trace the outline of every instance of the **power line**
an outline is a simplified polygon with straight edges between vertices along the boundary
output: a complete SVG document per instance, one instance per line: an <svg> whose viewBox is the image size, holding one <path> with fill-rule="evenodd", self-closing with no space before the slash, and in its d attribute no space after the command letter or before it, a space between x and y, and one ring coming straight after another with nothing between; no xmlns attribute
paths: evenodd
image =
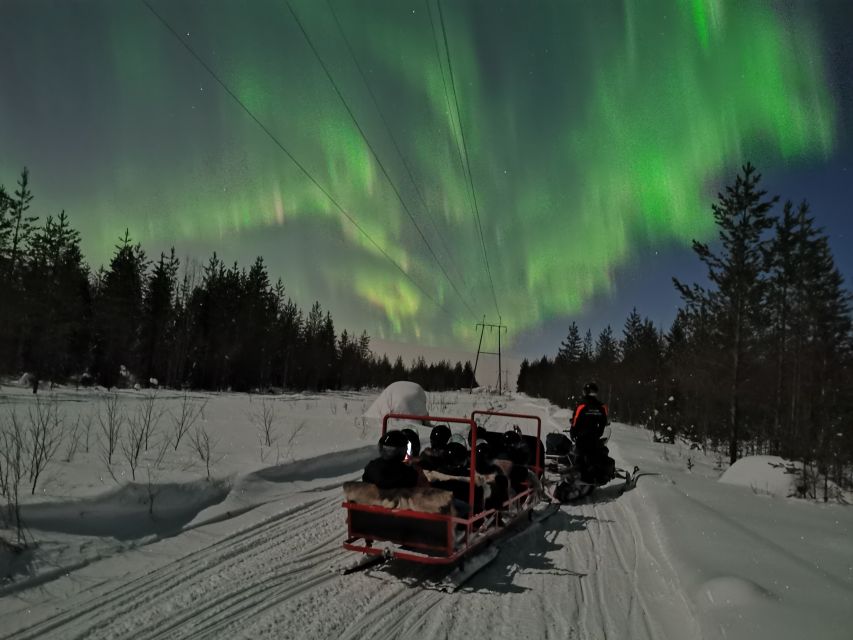
<svg viewBox="0 0 853 640"><path fill-rule="evenodd" d="M473 317L476 315L447 272L443 264L438 258L429 242L391 177L358 121L346 100L295 11L289 1L286 1L287 6L311 49L331 84L334 90L372 154L381 170L431 255L446 279Z"/></svg>
<svg viewBox="0 0 853 640"><path fill-rule="evenodd" d="M489 263L484 237L473 178L470 167L470 160L462 122L452 65L442 8L441 0L437 0L439 16L449 72L459 128L463 147L466 166L472 194L476 221L481 242L486 269L496 310L500 317L500 312Z"/></svg>
<svg viewBox="0 0 853 640"><path fill-rule="evenodd" d="M353 61L370 95L374 105L387 132L415 189L421 204L429 219L435 232L438 236L444 250L465 287L468 287L464 274L456 262L439 228L408 163L395 137L369 81L357 57L333 6L331 0L325 1L335 21L342 38Z"/></svg>
<svg viewBox="0 0 853 640"><path fill-rule="evenodd" d="M387 253L314 177L260 120L253 113L225 83L213 69L205 61L151 5L148 0L140 0L162 24L196 60L222 88L262 130L273 142L328 199L353 226L419 290L424 296L443 311L452 319L458 321L448 310L439 303L409 274L404 270L402 266Z"/></svg>
<svg viewBox="0 0 853 640"><path fill-rule="evenodd" d="M453 112L450 102L450 97L446 79L439 49L439 41L431 8L431 4L430 0L424 0L430 22L437 65L441 76L445 99L447 114L450 119L451 131L455 144L460 165L461 172L466 183L465 192L468 198L473 213L473 204L471 197L470 188L467 183L467 177L465 166L458 134L454 125Z"/></svg>

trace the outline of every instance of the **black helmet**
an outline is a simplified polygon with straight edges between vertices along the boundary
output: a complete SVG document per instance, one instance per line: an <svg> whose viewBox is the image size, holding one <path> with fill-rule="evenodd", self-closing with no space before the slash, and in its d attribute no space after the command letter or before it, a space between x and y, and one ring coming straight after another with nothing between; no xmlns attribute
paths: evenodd
<svg viewBox="0 0 853 640"><path fill-rule="evenodd" d="M470 446L474 446L477 442L482 441L487 439L487 436L484 435L487 430L484 426L478 426L476 430L477 434L476 441L475 441L473 432L473 428L469 428L467 440Z"/></svg>
<svg viewBox="0 0 853 640"><path fill-rule="evenodd" d="M456 442L450 442L447 446L446 451L448 462L454 465L463 465L466 463L468 456L468 451L463 444Z"/></svg>
<svg viewBox="0 0 853 640"><path fill-rule="evenodd" d="M404 428L401 432L407 439L411 446L409 453L410 456L415 457L419 456L421 447L420 444L420 440L418 435L413 429L409 428Z"/></svg>
<svg viewBox="0 0 853 640"><path fill-rule="evenodd" d="M478 472L483 473L489 472L494 458L491 447L487 441L479 441L476 446L476 467Z"/></svg>
<svg viewBox="0 0 853 640"><path fill-rule="evenodd" d="M398 430L391 430L386 432L379 442L379 452L382 459L403 461L406 455L409 441L405 434Z"/></svg>
<svg viewBox="0 0 853 640"><path fill-rule="evenodd" d="M508 451L519 446L522 441L521 435L515 430L510 430L505 432L503 439L504 448Z"/></svg>
<svg viewBox="0 0 853 640"><path fill-rule="evenodd" d="M484 441L479 441L476 446L476 454L478 462L481 461L485 462L493 460L492 450L488 442Z"/></svg>
<svg viewBox="0 0 853 640"><path fill-rule="evenodd" d="M430 444L433 449L444 449L451 437L451 430L446 424L437 424L432 430L430 434Z"/></svg>
<svg viewBox="0 0 853 640"><path fill-rule="evenodd" d="M598 385L594 382L588 382L583 389L585 395L595 396L598 392Z"/></svg>

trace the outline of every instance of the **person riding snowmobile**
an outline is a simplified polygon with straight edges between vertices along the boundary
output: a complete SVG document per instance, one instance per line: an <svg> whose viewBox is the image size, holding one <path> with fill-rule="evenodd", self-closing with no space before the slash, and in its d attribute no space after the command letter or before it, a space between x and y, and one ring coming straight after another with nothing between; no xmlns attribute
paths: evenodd
<svg viewBox="0 0 853 640"><path fill-rule="evenodd" d="M596 444L601 439L605 427L608 423L608 414L606 405L598 399L598 385L594 382L589 382L584 387L584 394L574 410L570 430L570 435L572 439L579 448L588 447L592 444Z"/></svg>
<svg viewBox="0 0 853 640"><path fill-rule="evenodd" d="M609 476L612 472L608 449L601 441L605 428L609 422L607 408L597 397L598 388L595 382L589 382L584 387L584 394L574 412L570 429L570 435L575 444L576 452L576 460L581 472L581 477L584 482L596 484L606 483L607 479L603 476Z"/></svg>

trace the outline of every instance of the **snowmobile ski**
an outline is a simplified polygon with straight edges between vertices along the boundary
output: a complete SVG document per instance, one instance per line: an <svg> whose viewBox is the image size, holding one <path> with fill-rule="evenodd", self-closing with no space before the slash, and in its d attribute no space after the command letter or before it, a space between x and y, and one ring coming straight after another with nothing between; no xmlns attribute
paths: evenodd
<svg viewBox="0 0 853 640"><path fill-rule="evenodd" d="M463 563L452 570L437 586L441 590L447 592L453 592L457 590L475 575L494 560L500 554L500 546L492 545L470 558L466 559ZM535 511L531 511L530 525L536 525L543 522L560 510L560 503L548 504L545 508ZM530 526L528 526L501 540L502 545L524 534L530 530Z"/></svg>
<svg viewBox="0 0 853 640"><path fill-rule="evenodd" d="M471 557L464 560L464 562L452 570L436 587L442 591L449 593L455 592L477 573L489 564L499 555L500 549L496 546L489 546L482 551Z"/></svg>

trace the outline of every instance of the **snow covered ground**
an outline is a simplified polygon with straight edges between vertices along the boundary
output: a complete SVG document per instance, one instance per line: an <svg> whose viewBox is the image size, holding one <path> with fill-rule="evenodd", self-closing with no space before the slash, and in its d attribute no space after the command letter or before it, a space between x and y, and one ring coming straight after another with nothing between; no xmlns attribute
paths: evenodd
<svg viewBox="0 0 853 640"><path fill-rule="evenodd" d="M610 448L619 465L643 470L636 487L624 494L616 483L504 542L495 561L453 595L429 587L443 570L394 563L344 577L329 570L352 558L341 546L344 535L341 483L356 477L373 454L379 421L362 418L377 393L264 397L232 394L193 394L190 399L215 446L210 481L196 452L185 442L167 453L149 483L144 466L156 463L152 445L131 483L127 463L116 462L110 473L100 458L94 417L88 454L81 446L68 463L63 449L25 503L24 515L39 546L15 564L16 575L0 583L0 638L505 638L852 638L853 631L853 509L782 498L749 485L719 482L713 459L679 445L652 444L649 432L615 424ZM432 415L466 415L474 408L498 408L542 416L544 430L565 427L567 416L542 400L448 393L428 396ZM57 391L65 421L103 413L107 394L91 391ZM157 433L168 434L186 401L178 392L163 392L157 404L167 409ZM33 404L31 393L3 387L0 416L13 407L22 417ZM141 404L142 392L121 392L120 404L131 416ZM265 445L263 408L274 407L272 445ZM153 519L147 511L150 488L157 489Z"/></svg>

